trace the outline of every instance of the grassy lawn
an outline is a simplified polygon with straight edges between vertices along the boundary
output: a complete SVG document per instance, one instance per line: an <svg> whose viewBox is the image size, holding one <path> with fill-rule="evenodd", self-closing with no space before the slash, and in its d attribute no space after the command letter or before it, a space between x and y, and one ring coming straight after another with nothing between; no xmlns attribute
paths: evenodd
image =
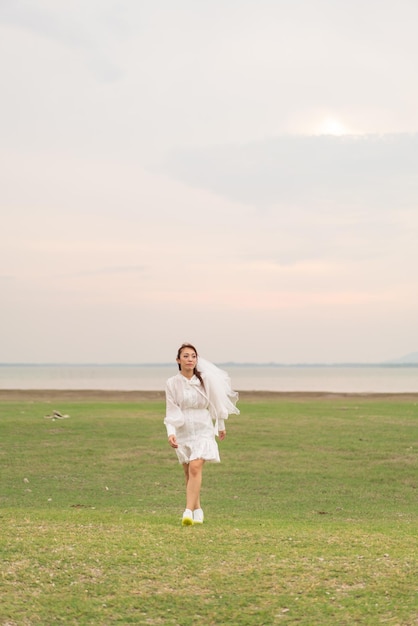
<svg viewBox="0 0 418 626"><path fill-rule="evenodd" d="M163 423L164 405L159 400L137 403L126 401L60 401L58 405L39 400L5 401L0 402L1 526L0 622L1 626L147 624L180 625L254 625L297 624L310 626L395 625L418 625L418 399L413 397L350 397L296 398L262 397L240 401L241 416L229 419L227 439L220 444L222 463L204 466L203 505L206 519L204 526L182 527L180 522L184 504L183 472L172 450L167 445ZM55 407L71 417L54 421L43 418Z"/></svg>

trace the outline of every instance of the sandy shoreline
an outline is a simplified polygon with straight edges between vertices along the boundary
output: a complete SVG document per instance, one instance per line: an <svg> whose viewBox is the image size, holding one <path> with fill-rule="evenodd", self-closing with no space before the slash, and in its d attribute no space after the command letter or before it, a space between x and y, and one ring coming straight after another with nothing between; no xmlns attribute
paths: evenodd
<svg viewBox="0 0 418 626"><path fill-rule="evenodd" d="M0 401L37 401L41 402L60 401L82 402L87 401L110 402L130 402L165 401L164 391L139 391L95 390L30 390L26 389L18 390L0 390ZM398 399L418 400L418 393L378 393L314 392L286 392L264 391L239 391L240 401L262 401L286 399L306 400L311 399L342 398Z"/></svg>

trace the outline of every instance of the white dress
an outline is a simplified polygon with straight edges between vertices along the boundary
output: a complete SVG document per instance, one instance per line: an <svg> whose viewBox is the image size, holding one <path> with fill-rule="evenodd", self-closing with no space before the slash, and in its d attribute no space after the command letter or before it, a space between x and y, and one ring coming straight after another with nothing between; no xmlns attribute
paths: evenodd
<svg viewBox="0 0 418 626"><path fill-rule="evenodd" d="M180 373L166 381L166 417L164 421L167 429L167 436L175 435L179 447L175 449L180 463L188 463L193 460L200 459L211 462L220 462L219 451L215 436L220 431L225 429L224 419L227 419L229 413L239 414L239 410L220 393L213 377L202 374L204 388L195 374L190 380ZM235 403L238 397L233 391Z"/></svg>

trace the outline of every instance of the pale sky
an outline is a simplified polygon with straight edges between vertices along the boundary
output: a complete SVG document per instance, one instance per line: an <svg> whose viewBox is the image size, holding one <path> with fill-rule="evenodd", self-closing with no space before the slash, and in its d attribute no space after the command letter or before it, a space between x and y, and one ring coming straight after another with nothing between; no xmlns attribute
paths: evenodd
<svg viewBox="0 0 418 626"><path fill-rule="evenodd" d="M176 0L0 0L1 141L0 230L0 362L137 362L170 362L183 341L192 341L204 357L220 362L379 362L418 350L418 88L416 77L418 4L415 0Z"/></svg>

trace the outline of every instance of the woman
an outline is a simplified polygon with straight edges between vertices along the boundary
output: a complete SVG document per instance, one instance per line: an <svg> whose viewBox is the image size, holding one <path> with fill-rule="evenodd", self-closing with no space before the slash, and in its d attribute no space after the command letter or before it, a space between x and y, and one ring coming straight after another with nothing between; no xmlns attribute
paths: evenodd
<svg viewBox="0 0 418 626"><path fill-rule="evenodd" d="M166 386L166 416L164 421L170 446L176 450L177 456L184 469L186 484L186 506L182 520L183 525L203 524L204 516L200 500L203 466L205 462L220 462L219 452L215 434L222 440L226 437L225 422L229 414L240 414L235 405L239 395L231 389L228 374L211 363L199 357L197 351L193 345L186 343L179 348L176 359L180 372L175 376L168 379Z"/></svg>

